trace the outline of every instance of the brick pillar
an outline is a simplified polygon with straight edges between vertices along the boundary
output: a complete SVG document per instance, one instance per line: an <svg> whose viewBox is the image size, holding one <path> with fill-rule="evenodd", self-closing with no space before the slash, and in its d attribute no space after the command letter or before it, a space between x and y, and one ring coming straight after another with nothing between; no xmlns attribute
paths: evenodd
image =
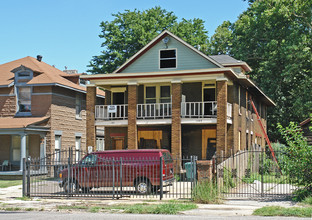
<svg viewBox="0 0 312 220"><path fill-rule="evenodd" d="M137 108L137 85L128 85L128 149L138 149L137 142L137 126L136 122Z"/></svg>
<svg viewBox="0 0 312 220"><path fill-rule="evenodd" d="M238 87L235 85L231 86L229 86L228 91L228 102L232 104L232 124L230 125L228 125L228 149L228 153L231 153L231 149L233 153L236 153L238 150L238 135L239 119L240 115L239 117L238 92Z"/></svg>
<svg viewBox="0 0 312 220"><path fill-rule="evenodd" d="M227 80L222 80L218 81L217 81L216 85L217 89L217 133L216 131L217 140L216 147L217 155L221 155L221 151L225 151L227 147Z"/></svg>
<svg viewBox="0 0 312 220"><path fill-rule="evenodd" d="M92 146L94 152L96 149L96 137L95 118L95 114L96 94L96 87L94 86L87 86L86 105L86 151L88 151L88 146Z"/></svg>
<svg viewBox="0 0 312 220"><path fill-rule="evenodd" d="M182 153L181 152L181 98L182 88L181 83L172 83L172 115L171 136L171 152L174 158L181 158Z"/></svg>

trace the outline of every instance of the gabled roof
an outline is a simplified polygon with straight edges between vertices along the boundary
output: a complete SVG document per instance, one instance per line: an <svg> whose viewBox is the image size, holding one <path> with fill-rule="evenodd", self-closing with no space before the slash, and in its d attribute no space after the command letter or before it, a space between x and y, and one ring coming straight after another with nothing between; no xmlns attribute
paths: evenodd
<svg viewBox="0 0 312 220"><path fill-rule="evenodd" d="M69 88L83 92L87 91L85 87L74 83L66 78L69 77L73 77L73 74L68 74L42 61L41 62L34 58L29 56L16 60L0 65L0 86L3 87L8 86L14 82L14 71L15 71L22 66L23 67L30 69L35 73L33 78L26 84L31 85L60 85ZM98 89L98 95L105 96L104 92ZM76 78L81 74L75 74Z"/></svg>
<svg viewBox="0 0 312 220"><path fill-rule="evenodd" d="M190 49L206 59L210 62L221 68L223 67L222 65L203 53L192 46L175 35L170 32L166 30L165 30L150 42L134 55L130 58L123 64L117 69L112 73L119 73L132 63L141 56L145 53L152 47L160 41L167 36L169 36L173 38L181 43Z"/></svg>
<svg viewBox="0 0 312 220"><path fill-rule="evenodd" d="M236 59L228 55L223 55L224 54L220 55L210 55L209 57L211 58L222 65L222 66L227 67L240 66L247 72L251 71L252 70L246 62L239 60Z"/></svg>

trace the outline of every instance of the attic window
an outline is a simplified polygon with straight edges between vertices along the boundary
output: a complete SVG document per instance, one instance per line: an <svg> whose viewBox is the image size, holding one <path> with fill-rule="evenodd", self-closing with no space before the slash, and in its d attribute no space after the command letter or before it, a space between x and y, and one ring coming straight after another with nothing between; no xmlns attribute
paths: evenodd
<svg viewBox="0 0 312 220"><path fill-rule="evenodd" d="M176 49L172 49L168 50L160 50L160 69L171 68L176 68Z"/></svg>
<svg viewBox="0 0 312 220"><path fill-rule="evenodd" d="M30 72L24 71L25 72L20 72L18 73L18 77L30 77Z"/></svg>

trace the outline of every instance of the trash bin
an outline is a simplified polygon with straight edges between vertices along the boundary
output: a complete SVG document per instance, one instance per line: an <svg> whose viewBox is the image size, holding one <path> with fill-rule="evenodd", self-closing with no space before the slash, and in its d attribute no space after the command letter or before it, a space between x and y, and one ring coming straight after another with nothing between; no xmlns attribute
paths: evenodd
<svg viewBox="0 0 312 220"><path fill-rule="evenodd" d="M186 177L189 181L190 180L194 179L194 166L195 166L197 165L193 162L188 162L186 163L185 164L186 173Z"/></svg>

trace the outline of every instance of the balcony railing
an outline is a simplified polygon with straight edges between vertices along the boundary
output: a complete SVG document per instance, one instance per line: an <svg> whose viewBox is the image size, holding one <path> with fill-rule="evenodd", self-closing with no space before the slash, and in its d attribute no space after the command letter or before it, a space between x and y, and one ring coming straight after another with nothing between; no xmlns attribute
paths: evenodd
<svg viewBox="0 0 312 220"><path fill-rule="evenodd" d="M216 117L217 115L217 102L215 101L208 101L204 102L182 102L181 105L181 116L184 118L205 118Z"/></svg>
<svg viewBox="0 0 312 220"><path fill-rule="evenodd" d="M181 102L181 118L217 118L217 101L208 101L206 102ZM137 119L158 119L171 118L172 114L172 103L151 103L149 104L137 104ZM95 105L95 118L102 120L120 120L128 118L128 104L122 105ZM227 103L227 116L230 120L232 117L232 104Z"/></svg>
<svg viewBox="0 0 312 220"><path fill-rule="evenodd" d="M128 115L128 106L127 104L123 104L121 105L96 105L95 108L95 117L96 119L109 120L118 120L127 119Z"/></svg>
<svg viewBox="0 0 312 220"><path fill-rule="evenodd" d="M137 107L137 118L140 119L156 119L171 118L172 110L172 104L170 103L153 103L149 104L138 104Z"/></svg>

